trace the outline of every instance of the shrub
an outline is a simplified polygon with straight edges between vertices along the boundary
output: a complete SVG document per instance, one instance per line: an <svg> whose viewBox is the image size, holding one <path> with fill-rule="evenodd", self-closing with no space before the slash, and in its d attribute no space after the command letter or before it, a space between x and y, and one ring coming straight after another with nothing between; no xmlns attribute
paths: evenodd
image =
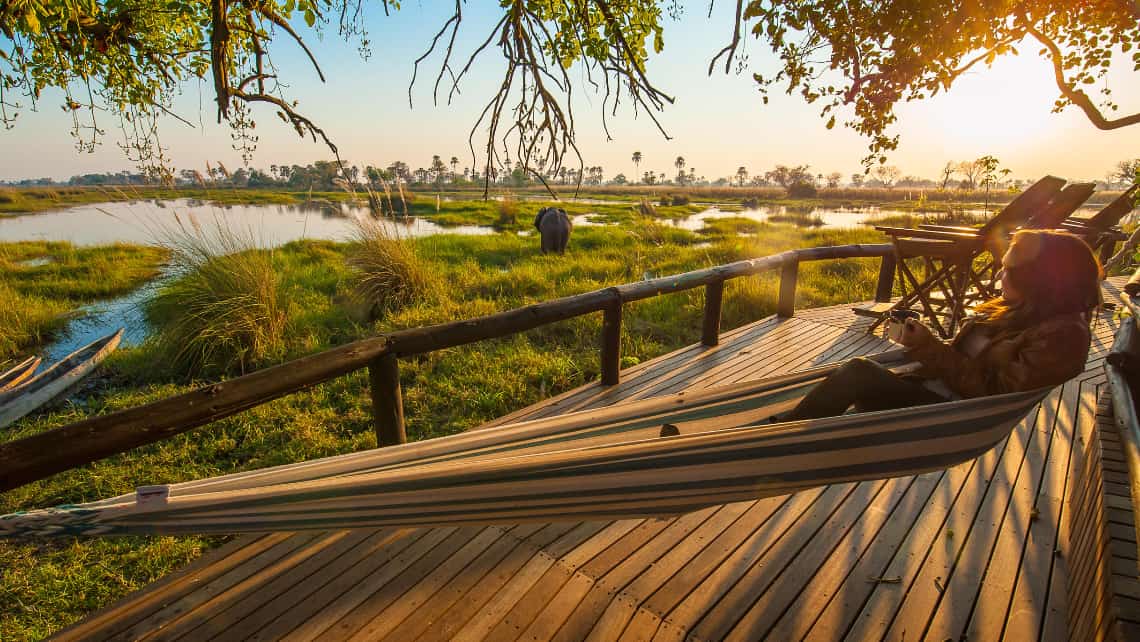
<svg viewBox="0 0 1140 642"><path fill-rule="evenodd" d="M178 218L179 227L159 241L171 252L171 265L176 277L159 291L146 305L147 317L156 328L155 343L161 361L189 376L219 373L244 372L283 355L286 324L286 306L279 292L279 279L271 251L256 248L253 240L234 233L218 221L211 230L205 230L193 219L188 227Z"/></svg>
<svg viewBox="0 0 1140 642"><path fill-rule="evenodd" d="M819 192L814 185L805 181L797 181L788 187L788 196L792 198L815 198Z"/></svg>
<svg viewBox="0 0 1140 642"><path fill-rule="evenodd" d="M678 195L673 195L671 200L673 206L686 206L690 204L690 197L686 194L676 194Z"/></svg>
<svg viewBox="0 0 1140 642"><path fill-rule="evenodd" d="M759 199L755 197L750 197L752 198L747 198L742 201L742 207L745 209L758 209L760 205Z"/></svg>
<svg viewBox="0 0 1140 642"><path fill-rule="evenodd" d="M429 291L432 283L429 273L416 253L413 243L392 233L379 221L368 218L357 218L354 243L346 261L353 273L355 282L353 288L355 298L369 308L369 316L374 319L382 313L398 310L414 302Z"/></svg>

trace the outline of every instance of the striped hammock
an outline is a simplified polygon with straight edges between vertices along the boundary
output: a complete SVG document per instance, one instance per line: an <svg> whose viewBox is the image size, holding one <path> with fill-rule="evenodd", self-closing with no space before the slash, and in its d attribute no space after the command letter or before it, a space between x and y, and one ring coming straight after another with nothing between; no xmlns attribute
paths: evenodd
<svg viewBox="0 0 1140 642"><path fill-rule="evenodd" d="M97 502L0 516L0 539L56 535L116 535L262 532L396 526L432 526L629 518L672 515L712 505L775 496L827 484L910 475L944 468L974 458L996 445L1048 391L1041 390L813 420L768 424L766 418L791 409L808 390L841 364L832 364L787 375L701 391L682 393L363 452L167 486L144 487L131 494ZM679 436L660 436L665 423L678 427Z"/></svg>

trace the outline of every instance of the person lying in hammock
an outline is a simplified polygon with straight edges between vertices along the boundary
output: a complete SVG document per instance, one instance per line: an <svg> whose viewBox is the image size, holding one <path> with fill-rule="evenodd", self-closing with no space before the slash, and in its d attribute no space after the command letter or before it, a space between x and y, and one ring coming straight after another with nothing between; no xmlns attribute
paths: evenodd
<svg viewBox="0 0 1140 642"><path fill-rule="evenodd" d="M1059 385L1083 371L1091 343L1090 321L1099 300L1101 268L1091 249L1079 238L1068 233L1040 230L1017 231L1002 259L1001 283L1002 295L980 305L949 344L938 340L923 323L907 318L899 340L910 359L922 365L916 373L898 376L872 360L857 358L847 362L818 385L789 414L779 417L780 421L836 416L853 406L856 411L874 411L943 402L956 397L970 398Z"/></svg>

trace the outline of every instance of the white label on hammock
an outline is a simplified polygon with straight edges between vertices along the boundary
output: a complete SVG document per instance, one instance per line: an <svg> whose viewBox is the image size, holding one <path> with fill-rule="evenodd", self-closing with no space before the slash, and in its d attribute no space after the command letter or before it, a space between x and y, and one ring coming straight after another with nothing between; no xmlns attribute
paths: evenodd
<svg viewBox="0 0 1140 642"><path fill-rule="evenodd" d="M141 486L136 489L136 504L140 506L156 504L166 504L169 493L169 486L165 485L156 485L152 486Z"/></svg>

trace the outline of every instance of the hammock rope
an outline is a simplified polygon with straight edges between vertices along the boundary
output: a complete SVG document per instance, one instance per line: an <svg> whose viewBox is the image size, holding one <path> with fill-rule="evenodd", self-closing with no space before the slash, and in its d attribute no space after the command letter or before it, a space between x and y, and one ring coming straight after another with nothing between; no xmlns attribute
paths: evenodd
<svg viewBox="0 0 1140 642"><path fill-rule="evenodd" d="M119 535L262 532L386 527L441 526L627 518L673 515L713 505L780 495L828 484L910 475L945 468L981 455L1000 441L1049 390L1041 390L813 420L768 424L766 418L792 408L807 391L841 363L752 382L666 396L369 451L166 486L143 487L134 493L91 503L0 516L0 538L28 538L55 535ZM678 427L679 435L660 436L664 423Z"/></svg>

